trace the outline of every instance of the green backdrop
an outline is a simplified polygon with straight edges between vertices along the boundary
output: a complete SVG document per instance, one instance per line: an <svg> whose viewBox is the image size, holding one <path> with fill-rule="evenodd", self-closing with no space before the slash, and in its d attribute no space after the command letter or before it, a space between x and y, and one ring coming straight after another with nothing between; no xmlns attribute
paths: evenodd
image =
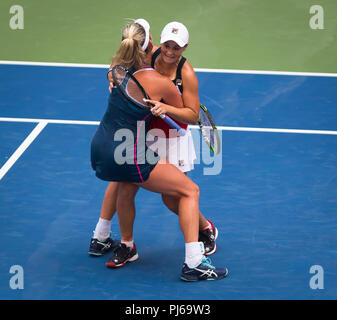
<svg viewBox="0 0 337 320"><path fill-rule="evenodd" d="M306 0L174 0L167 1L155 0L130 0L126 1L104 0L91 1L87 0L0 0L0 37L1 41L0 60L8 60L108 64L120 41L122 28L129 18L144 18L149 21L155 41L159 43L160 31L166 23L176 20L184 23L190 31L190 45L185 54L194 67L203 68L297 71L308 72L337 72L337 44L336 40L337 28L337 0L329 0L312 1ZM24 10L24 30L11 30L9 23L12 16L9 10L12 5L21 5ZM309 20L314 15L309 12L310 6L320 4L324 10L324 30L310 29Z"/></svg>

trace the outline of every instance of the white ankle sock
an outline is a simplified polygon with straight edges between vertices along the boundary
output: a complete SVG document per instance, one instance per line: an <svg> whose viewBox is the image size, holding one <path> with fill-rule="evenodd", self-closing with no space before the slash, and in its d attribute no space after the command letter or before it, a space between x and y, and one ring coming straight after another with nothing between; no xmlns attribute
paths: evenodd
<svg viewBox="0 0 337 320"><path fill-rule="evenodd" d="M185 243L185 262L188 266L190 268L194 268L198 266L201 262L205 251L203 242L188 242L190 243Z"/></svg>
<svg viewBox="0 0 337 320"><path fill-rule="evenodd" d="M105 219L99 218L99 220L94 231L94 238L99 239L97 240L102 241L106 239L110 236L111 224L111 220L107 220Z"/></svg>
<svg viewBox="0 0 337 320"><path fill-rule="evenodd" d="M127 247L132 249L134 245L134 241L133 240L131 241L121 241L121 243L125 244Z"/></svg>

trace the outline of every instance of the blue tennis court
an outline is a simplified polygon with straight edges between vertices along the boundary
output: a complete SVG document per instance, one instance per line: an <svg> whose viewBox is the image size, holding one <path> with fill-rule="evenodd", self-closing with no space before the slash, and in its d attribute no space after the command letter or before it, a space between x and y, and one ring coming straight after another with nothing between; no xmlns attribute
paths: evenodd
<svg viewBox="0 0 337 320"><path fill-rule="evenodd" d="M177 217L163 206L160 195L141 190L137 195L136 204L135 241L140 259L117 270L105 268L107 257L93 258L88 255L89 242L96 224L107 183L97 179L90 165L90 141L105 110L108 94L105 68L11 65L1 64L0 69L0 173L0 231L2 247L0 254L0 299L73 299L154 300L299 299L337 299L337 275L337 77L299 75L239 73L201 71L197 72L201 100L213 114L222 136L222 153L205 165L204 153L200 152L195 170L189 175L200 187L200 208L204 215L212 220L219 230L218 250L211 258L215 265L228 267L230 276L220 281L186 283L179 280L184 254L184 243ZM10 268L15 265L22 266L24 273L24 290L10 288ZM311 267L319 265L324 271L323 288L311 288ZM118 220L114 216L112 228L113 237L119 238ZM199 130L194 126L192 130L196 145L202 145ZM216 175L204 173L216 165L221 167Z"/></svg>

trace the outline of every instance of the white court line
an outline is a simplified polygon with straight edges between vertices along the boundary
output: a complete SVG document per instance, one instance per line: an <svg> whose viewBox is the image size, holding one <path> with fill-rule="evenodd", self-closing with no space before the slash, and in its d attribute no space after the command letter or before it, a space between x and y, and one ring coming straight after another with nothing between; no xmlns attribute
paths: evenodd
<svg viewBox="0 0 337 320"><path fill-rule="evenodd" d="M198 68L193 68L197 72L222 73L247 74L277 75L298 76L305 76L328 77L337 77L337 73L327 73L305 72L278 71L258 70L251 70L229 69L220 69ZM101 64L94 64L72 63L45 62L20 61L14 61L0 60L0 64L9 65L16 65L39 66L66 67L92 68L101 68L105 69L109 68L109 65Z"/></svg>
<svg viewBox="0 0 337 320"><path fill-rule="evenodd" d="M38 124L20 146L3 166L0 170L0 181L3 177L23 153L35 139L48 123L61 124L90 125L98 125L100 121L86 121L66 120L44 119L14 118L0 118L0 121L7 122L28 122L33 123L37 122ZM260 70L245 70L221 69L193 68L197 72L223 73L246 74L280 75L297 76L308 76L331 77L337 77L337 73L323 73L301 72L268 71ZM306 134L337 135L337 131L321 130L284 129L270 128L231 127L218 126L218 130L235 131L258 132L281 133ZM64 67L95 68L102 68L106 69L110 65L96 64L64 63L42 62L16 61L8 61L0 60L0 64L9 65L18 65L41 66ZM199 129L199 126L189 126L193 129Z"/></svg>
<svg viewBox="0 0 337 320"><path fill-rule="evenodd" d="M44 129L48 123L57 124L64 124L87 125L99 125L100 121L88 121L66 120L44 119L18 118L7 118L1 117L0 122L17 122L34 123L38 123L37 125L29 135L23 142L19 147L7 161L0 170L0 181L14 164L40 133ZM266 128L238 127L235 127L217 126L218 130L229 131L257 132L278 133L305 134L337 135L337 131L319 130L286 129ZM192 129L199 129L199 126L193 125L188 126Z"/></svg>
<svg viewBox="0 0 337 320"><path fill-rule="evenodd" d="M299 76L320 77L337 77L337 73L327 73L305 72L299 72L283 71L279 71L257 70L249 70L227 69L214 69L198 68L194 68L195 72L203 72L218 73L222 73L243 74L250 74L271 75L276 75L295 76Z"/></svg>
<svg viewBox="0 0 337 320"><path fill-rule="evenodd" d="M22 143L19 147L7 161L2 167L0 170L0 181L4 176L15 163L23 153L35 139L45 127L48 123L48 122L43 120L38 123L38 124L28 136Z"/></svg>
<svg viewBox="0 0 337 320"><path fill-rule="evenodd" d="M23 61L12 61L0 60L0 66L1 64L8 65L15 65L36 66L41 66L62 67L69 67L90 68L103 68L108 69L110 65L98 64L92 64L72 63L68 63L48 62L43 62Z"/></svg>
<svg viewBox="0 0 337 320"><path fill-rule="evenodd" d="M332 135L337 135L337 131L327 130L316 130L296 129L290 129L270 128L261 128L241 127L232 127L218 126L216 127L220 130L231 131L237 131L256 132L277 133L282 133L303 134L311 134Z"/></svg>
<svg viewBox="0 0 337 320"><path fill-rule="evenodd" d="M217 126L218 130L225 131L232 131L255 132L280 133L305 134L311 134L332 135L337 135L337 131L327 130L317 130L295 129L269 128L244 127L242 127ZM100 121L92 121L70 120L43 119L21 118L12 118L0 117L0 122L20 122L39 123L43 122L57 124L65 124L86 125L99 125ZM195 125L188 125L192 129L199 129L199 126Z"/></svg>
<svg viewBox="0 0 337 320"><path fill-rule="evenodd" d="M43 119L23 118L14 118L0 117L0 122L25 122L32 123L45 122L55 124L66 124L85 125L99 125L100 121L92 121L72 120L67 120L47 119Z"/></svg>

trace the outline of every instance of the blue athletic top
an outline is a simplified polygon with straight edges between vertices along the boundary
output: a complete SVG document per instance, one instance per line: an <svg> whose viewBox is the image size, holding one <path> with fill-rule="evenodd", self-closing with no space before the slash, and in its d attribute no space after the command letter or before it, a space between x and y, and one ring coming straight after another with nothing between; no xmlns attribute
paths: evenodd
<svg viewBox="0 0 337 320"><path fill-rule="evenodd" d="M91 161L92 167L96 172L96 176L102 180L128 182L143 182L147 180L151 172L159 160L158 155L147 149L145 140L152 114L149 110L143 110L136 107L127 101L122 95L117 88L113 88L108 100L108 104L107 109L93 138L91 144Z"/></svg>

